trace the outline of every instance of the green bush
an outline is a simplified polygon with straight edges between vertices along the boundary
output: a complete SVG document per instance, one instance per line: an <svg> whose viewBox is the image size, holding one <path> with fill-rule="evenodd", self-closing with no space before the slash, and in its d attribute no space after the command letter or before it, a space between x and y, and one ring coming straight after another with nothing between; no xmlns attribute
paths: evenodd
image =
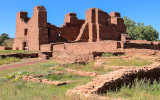
<svg viewBox="0 0 160 100"><path fill-rule="evenodd" d="M125 16L123 17L125 25L127 29L127 32L130 37L135 40L141 40L156 41L158 38L159 40L159 32L156 30L150 25L144 26L144 23L136 23L133 19L132 21L129 17L128 19L127 16Z"/></svg>

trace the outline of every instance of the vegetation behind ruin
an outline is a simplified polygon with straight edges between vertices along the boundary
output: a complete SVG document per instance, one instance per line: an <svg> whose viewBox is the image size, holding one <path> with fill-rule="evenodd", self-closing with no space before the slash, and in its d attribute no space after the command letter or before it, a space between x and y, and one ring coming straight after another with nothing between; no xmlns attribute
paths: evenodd
<svg viewBox="0 0 160 100"><path fill-rule="evenodd" d="M156 41L158 38L159 40L159 32L152 27L151 25L144 26L144 23L137 23L133 20L132 20L126 16L123 17L124 20L125 26L126 24L127 32L131 38L132 39L137 40L141 40Z"/></svg>

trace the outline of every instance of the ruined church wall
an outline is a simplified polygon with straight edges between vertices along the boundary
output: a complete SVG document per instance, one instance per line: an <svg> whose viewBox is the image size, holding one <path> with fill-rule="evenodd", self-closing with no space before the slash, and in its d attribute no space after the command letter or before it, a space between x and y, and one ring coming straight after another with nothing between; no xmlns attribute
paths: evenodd
<svg viewBox="0 0 160 100"><path fill-rule="evenodd" d="M66 24L62 26L64 27L61 27L61 36L65 38L69 41L73 41L76 40L77 36L79 35L80 31L81 28L84 23L84 20L76 20L78 21L68 23L64 23Z"/></svg>
<svg viewBox="0 0 160 100"><path fill-rule="evenodd" d="M16 26L16 34L13 46L13 50L21 50L25 49L23 47L23 42L26 42L27 47L29 47L28 50L33 51L39 51L39 48L40 44L47 43L48 43L46 39L42 41L41 42L40 34L42 37L43 33L45 33L43 29L46 28L47 18L47 13L44 7L42 6L36 6L34 9L33 16L30 18L28 18L28 13L26 12L19 12L17 13Z"/></svg>

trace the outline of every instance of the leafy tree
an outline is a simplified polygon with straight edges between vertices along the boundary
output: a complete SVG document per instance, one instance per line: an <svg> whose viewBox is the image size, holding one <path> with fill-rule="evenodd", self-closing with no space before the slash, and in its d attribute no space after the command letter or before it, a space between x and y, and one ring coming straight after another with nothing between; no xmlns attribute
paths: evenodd
<svg viewBox="0 0 160 100"><path fill-rule="evenodd" d="M6 33L2 33L0 37L0 45L2 45L3 44L5 40L10 39L9 35Z"/></svg>
<svg viewBox="0 0 160 100"><path fill-rule="evenodd" d="M144 23L137 23L137 25L135 21L130 19L129 17L128 19L126 15L125 17L123 17L125 25L126 25L128 35L133 39L136 40L141 40L156 41L159 37L159 32L156 31L151 25L145 26L144 27Z"/></svg>

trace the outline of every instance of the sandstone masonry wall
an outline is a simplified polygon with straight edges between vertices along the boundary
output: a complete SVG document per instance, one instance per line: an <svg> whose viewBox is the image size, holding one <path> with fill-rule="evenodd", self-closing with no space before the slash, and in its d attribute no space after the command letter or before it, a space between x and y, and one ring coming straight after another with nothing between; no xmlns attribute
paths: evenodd
<svg viewBox="0 0 160 100"><path fill-rule="evenodd" d="M74 97L81 95L84 96L84 95L93 94L100 94L108 92L110 90L114 90L120 87L125 84L127 85L128 84L133 82L135 78L142 79L150 79L150 81L157 80L159 79L160 75L159 70L160 72L160 66L159 64L155 64L153 65L145 66L141 68L140 67L136 67L128 69L123 69L108 73L109 74L100 75L94 79L92 80L94 81L90 82L83 86L79 86L75 88L72 90L68 90L66 94L66 95Z"/></svg>
<svg viewBox="0 0 160 100"><path fill-rule="evenodd" d="M123 49L124 48L125 49L130 48L143 49L147 49L160 50L160 42L156 42L143 40L132 40L124 42L123 46L124 45Z"/></svg>
<svg viewBox="0 0 160 100"><path fill-rule="evenodd" d="M16 34L13 46L13 50L21 50L38 51L42 49L42 51L46 51L47 50L52 51L52 46L50 45L47 46L47 44L53 43L66 42L64 43L71 42L93 42L105 40L121 40L121 34L126 32L126 30L123 19L121 18L120 17L120 13L114 12L113 11L110 15L103 11L97 8L91 8L87 10L85 14L86 14L85 20L78 19L76 13L69 13L65 15L65 17L64 24L60 27L58 27L47 22L47 13L46 9L42 6L36 6L33 11L33 15L30 19L28 16L28 13L23 11L17 13L16 26Z"/></svg>
<svg viewBox="0 0 160 100"><path fill-rule="evenodd" d="M94 60L95 52L119 52L119 50L117 50L119 42L115 41L101 41L99 42L89 42L85 43L87 42L75 43L66 43L58 45L54 45L53 48L53 59L56 60L61 61L78 62L86 62Z"/></svg>
<svg viewBox="0 0 160 100"><path fill-rule="evenodd" d="M4 46L0 46L0 50L12 50L12 48Z"/></svg>

